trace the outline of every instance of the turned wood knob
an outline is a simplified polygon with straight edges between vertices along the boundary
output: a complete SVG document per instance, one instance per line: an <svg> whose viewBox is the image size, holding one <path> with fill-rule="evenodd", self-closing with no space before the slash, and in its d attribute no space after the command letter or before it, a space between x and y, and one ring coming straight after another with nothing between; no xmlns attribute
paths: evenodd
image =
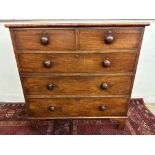
<svg viewBox="0 0 155 155"><path fill-rule="evenodd" d="M43 64L45 68L50 68L52 66L52 62L50 60L47 60L43 61Z"/></svg>
<svg viewBox="0 0 155 155"><path fill-rule="evenodd" d="M55 107L53 106L49 106L48 110L49 108L49 112L50 110L51 112L55 111Z"/></svg>
<svg viewBox="0 0 155 155"><path fill-rule="evenodd" d="M108 89L108 84L106 83L102 83L101 85L101 89L105 90Z"/></svg>
<svg viewBox="0 0 155 155"><path fill-rule="evenodd" d="M48 35L45 33L44 32L41 36L40 41L42 45L47 45L49 40Z"/></svg>
<svg viewBox="0 0 155 155"><path fill-rule="evenodd" d="M112 63L108 60L104 60L103 63L104 68L105 67L109 67L111 64Z"/></svg>
<svg viewBox="0 0 155 155"><path fill-rule="evenodd" d="M105 41L107 44L111 44L114 40L114 36L113 36L111 31L107 31L109 32L105 35Z"/></svg>
<svg viewBox="0 0 155 155"><path fill-rule="evenodd" d="M105 111L106 109L107 108L103 105L100 106L100 111Z"/></svg>
<svg viewBox="0 0 155 155"><path fill-rule="evenodd" d="M54 88L54 84L52 83L48 83L47 85L47 89L50 90L52 90Z"/></svg>

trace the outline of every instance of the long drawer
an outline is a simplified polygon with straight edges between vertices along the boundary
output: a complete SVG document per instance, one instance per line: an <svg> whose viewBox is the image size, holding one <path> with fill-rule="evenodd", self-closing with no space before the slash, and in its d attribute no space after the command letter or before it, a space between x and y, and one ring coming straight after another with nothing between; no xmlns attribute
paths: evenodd
<svg viewBox="0 0 155 155"><path fill-rule="evenodd" d="M126 75L117 76L113 75L105 75L95 76L91 75L83 76L79 75L69 76L68 74L65 76L53 75L53 74L49 76L32 76L34 75L28 76L22 76L22 80L24 91L27 95L120 95L124 95L129 94L131 82L132 80L132 76Z"/></svg>
<svg viewBox="0 0 155 155"><path fill-rule="evenodd" d="M61 50L75 50L76 46L76 39L75 30L71 29L40 29L42 28L34 29L29 28L27 29L14 29L12 32L14 36L15 46L16 49L19 50L40 50L49 51L56 50L54 51Z"/></svg>
<svg viewBox="0 0 155 155"><path fill-rule="evenodd" d="M144 29L143 28L139 28L133 27L135 28L113 28L95 29L84 29L80 30L79 35L79 46L80 50L96 50L111 49L116 48L114 49L127 48L136 48L139 46L140 42L141 34L142 34Z"/></svg>
<svg viewBox="0 0 155 155"><path fill-rule="evenodd" d="M80 73L84 72L87 73L110 73L115 72L113 73L122 72L133 72L135 64L136 54L137 53L126 53L121 53L92 53L45 53L18 53L19 63L21 72L32 72L32 73L36 72L65 73L71 73L75 72Z"/></svg>
<svg viewBox="0 0 155 155"><path fill-rule="evenodd" d="M96 116L94 117L103 116L126 116L127 112L127 109L128 99L124 98L78 98L58 98L42 99L38 99L30 98L32 99L27 99L27 102L30 113L30 117L90 117Z"/></svg>

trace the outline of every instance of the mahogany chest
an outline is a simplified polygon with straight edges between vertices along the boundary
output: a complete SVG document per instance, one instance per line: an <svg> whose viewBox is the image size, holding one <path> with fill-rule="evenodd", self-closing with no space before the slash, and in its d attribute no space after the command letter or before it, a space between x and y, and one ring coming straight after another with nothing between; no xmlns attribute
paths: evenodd
<svg viewBox="0 0 155 155"><path fill-rule="evenodd" d="M118 121L123 125L127 118L128 102L131 95L137 64L145 26L150 25L147 23L84 23L65 23L36 24L14 24L6 25L10 30L15 55L28 111L30 119L33 123L41 119L110 119L114 122Z"/></svg>

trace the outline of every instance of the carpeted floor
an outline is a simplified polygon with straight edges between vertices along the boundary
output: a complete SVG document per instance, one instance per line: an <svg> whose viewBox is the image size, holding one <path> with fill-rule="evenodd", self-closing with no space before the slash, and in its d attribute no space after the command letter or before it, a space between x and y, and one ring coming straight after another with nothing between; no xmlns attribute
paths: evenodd
<svg viewBox="0 0 155 155"><path fill-rule="evenodd" d="M33 131L28 120L27 119L27 114L25 106L25 104L13 104L5 103L0 104L0 134L3 135L154 135L155 133L155 117L147 108L144 103L142 99L136 99L130 101L128 115L129 119L126 123L125 130L117 129L115 124L114 126L109 120L58 120L42 121L38 122L37 128L39 129Z"/></svg>

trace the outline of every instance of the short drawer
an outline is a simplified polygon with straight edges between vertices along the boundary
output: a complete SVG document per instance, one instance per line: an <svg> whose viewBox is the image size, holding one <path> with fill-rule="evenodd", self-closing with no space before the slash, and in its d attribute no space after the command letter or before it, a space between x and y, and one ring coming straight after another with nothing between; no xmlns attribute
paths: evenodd
<svg viewBox="0 0 155 155"><path fill-rule="evenodd" d="M114 116L126 116L127 114L127 109L128 99L124 98L60 98L40 99L36 99L32 98L34 99L26 99L28 105L30 116L31 117L90 117Z"/></svg>
<svg viewBox="0 0 155 155"><path fill-rule="evenodd" d="M69 29L63 30L65 29L32 29L28 28L30 29L13 29L12 32L15 43L15 46L17 50L39 50L52 51L75 50L76 45L75 41L76 42L75 38L76 38L75 34L75 30Z"/></svg>
<svg viewBox="0 0 155 155"><path fill-rule="evenodd" d="M118 54L110 53L55 53L49 54L41 53L18 53L19 63L21 72L28 72L32 73L37 72L46 73L50 72L51 73L75 73L73 72L81 73L85 72L86 73L108 73L129 72L133 72L136 60L136 54L134 53L116 53Z"/></svg>
<svg viewBox="0 0 155 155"><path fill-rule="evenodd" d="M56 76L52 75L47 77L41 76L26 76L28 77L23 76L22 79L23 87L26 95L125 95L129 94L130 87L132 79L132 76L123 75L121 76L108 75L100 76L91 76L93 75L87 76L78 76L80 75L74 76Z"/></svg>
<svg viewBox="0 0 155 155"><path fill-rule="evenodd" d="M133 48L138 48L139 44L140 44L140 40L142 36L143 30L143 28L106 28L102 29L81 29L79 35L79 46L80 50L94 50L113 49L118 49L122 48L126 49Z"/></svg>

